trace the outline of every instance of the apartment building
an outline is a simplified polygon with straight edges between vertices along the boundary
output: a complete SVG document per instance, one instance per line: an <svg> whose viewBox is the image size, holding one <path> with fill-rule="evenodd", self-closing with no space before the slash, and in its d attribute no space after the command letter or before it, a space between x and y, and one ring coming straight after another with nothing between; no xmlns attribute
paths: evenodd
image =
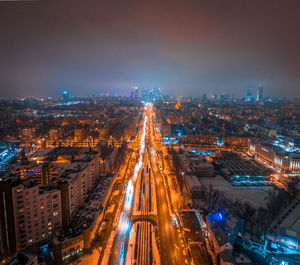
<svg viewBox="0 0 300 265"><path fill-rule="evenodd" d="M81 207L88 196L90 191L94 188L100 176L100 159L98 154L94 152L90 152L71 164L60 177L56 179L58 188L61 192L62 196L62 207L63 213L62 217L64 229L68 226L79 208Z"/></svg>
<svg viewBox="0 0 300 265"><path fill-rule="evenodd" d="M13 252L22 250L43 240L50 238L55 231L59 231L62 227L61 196L61 192L56 189L48 187L39 187L34 181L26 180L22 181L18 179L6 179L0 182L0 191L2 195L0 202L0 210L1 220L5 220L1 224L1 251L4 256L12 254Z"/></svg>

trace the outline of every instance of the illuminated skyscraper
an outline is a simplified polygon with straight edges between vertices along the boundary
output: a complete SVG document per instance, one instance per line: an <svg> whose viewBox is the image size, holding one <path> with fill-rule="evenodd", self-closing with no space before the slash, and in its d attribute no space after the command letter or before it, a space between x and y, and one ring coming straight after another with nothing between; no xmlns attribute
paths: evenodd
<svg viewBox="0 0 300 265"><path fill-rule="evenodd" d="M161 95L160 88L153 87L153 91L152 89L153 93L153 100L156 101L161 99Z"/></svg>
<svg viewBox="0 0 300 265"><path fill-rule="evenodd" d="M137 100L139 96L139 87L138 86L134 86L133 88L134 94L134 96Z"/></svg>
<svg viewBox="0 0 300 265"><path fill-rule="evenodd" d="M64 90L63 92L62 90L62 96L64 101L67 102L69 99L69 91Z"/></svg>
<svg viewBox="0 0 300 265"><path fill-rule="evenodd" d="M142 101L147 102L148 102L149 95L149 91L148 88L143 88L142 93Z"/></svg>
<svg viewBox="0 0 300 265"><path fill-rule="evenodd" d="M130 94L130 98L135 98L135 95L133 90L131 90Z"/></svg>
<svg viewBox="0 0 300 265"><path fill-rule="evenodd" d="M262 101L263 99L263 86L261 85L258 86L257 101Z"/></svg>
<svg viewBox="0 0 300 265"><path fill-rule="evenodd" d="M130 92L130 97L132 98L136 98L137 99L139 95L138 91L139 87L137 86L132 86Z"/></svg>
<svg viewBox="0 0 300 265"><path fill-rule="evenodd" d="M252 101L252 89L253 88L249 87L248 86L247 93L246 101Z"/></svg>

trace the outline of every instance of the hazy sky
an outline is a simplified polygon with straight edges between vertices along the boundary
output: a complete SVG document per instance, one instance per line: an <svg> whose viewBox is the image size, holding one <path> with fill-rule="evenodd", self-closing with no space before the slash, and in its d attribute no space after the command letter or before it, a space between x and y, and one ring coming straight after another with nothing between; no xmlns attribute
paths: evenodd
<svg viewBox="0 0 300 265"><path fill-rule="evenodd" d="M38 0L36 1L0 1L0 96L53 96L63 89L69 89L72 95L85 95L98 94L105 91L129 95L129 89L132 85L149 86L157 86L169 94L198 96L206 93L210 95L222 92L239 95L245 95L248 86L257 87L257 83L262 83L268 96L300 96L300 0L178 0L164 1L138 0L134 1L68 0Z"/></svg>

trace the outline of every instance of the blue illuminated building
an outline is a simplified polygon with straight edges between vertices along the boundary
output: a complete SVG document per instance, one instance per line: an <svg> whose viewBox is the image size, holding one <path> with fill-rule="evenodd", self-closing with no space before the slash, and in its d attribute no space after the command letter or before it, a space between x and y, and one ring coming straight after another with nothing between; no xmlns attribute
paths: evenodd
<svg viewBox="0 0 300 265"><path fill-rule="evenodd" d="M19 150L14 148L9 148L5 147L7 148L1 148L0 151L0 172L2 172L8 166L8 162L16 155Z"/></svg>
<svg viewBox="0 0 300 265"><path fill-rule="evenodd" d="M62 95L63 99L65 102L69 101L69 91L64 90L63 92L62 90Z"/></svg>

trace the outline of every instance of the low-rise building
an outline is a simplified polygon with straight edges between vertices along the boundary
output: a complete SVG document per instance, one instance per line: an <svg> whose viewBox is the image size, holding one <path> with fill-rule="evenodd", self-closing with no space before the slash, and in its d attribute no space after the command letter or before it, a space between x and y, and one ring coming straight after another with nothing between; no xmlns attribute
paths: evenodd
<svg viewBox="0 0 300 265"><path fill-rule="evenodd" d="M184 175L193 175L201 177L210 177L214 176L214 168L212 164L203 156L199 155L197 155L184 151L182 153L178 153L179 161L182 172L184 172Z"/></svg>
<svg viewBox="0 0 300 265"><path fill-rule="evenodd" d="M206 217L206 223L205 232L207 236L209 246L212 251L216 257L218 264L225 265L234 265L238 263L232 254L233 249L233 245L237 236L238 232L242 231L243 225L243 220L238 220L232 217L225 220L224 214L220 212L215 213Z"/></svg>
<svg viewBox="0 0 300 265"><path fill-rule="evenodd" d="M281 170L286 173L293 174L299 174L300 172L300 153L293 153L287 152L283 150L279 147L277 147L267 142L264 142L250 141L248 150L251 155L257 156L261 158L276 168L280 169Z"/></svg>
<svg viewBox="0 0 300 265"><path fill-rule="evenodd" d="M217 137L215 136L197 136L190 135L186 136L182 136L180 139L180 143L187 144L194 144L204 146L215 146L217 143Z"/></svg>
<svg viewBox="0 0 300 265"><path fill-rule="evenodd" d="M202 186L197 176L193 175L186 175L185 178L186 186L189 193L191 197L192 198L203 198L204 194Z"/></svg>

